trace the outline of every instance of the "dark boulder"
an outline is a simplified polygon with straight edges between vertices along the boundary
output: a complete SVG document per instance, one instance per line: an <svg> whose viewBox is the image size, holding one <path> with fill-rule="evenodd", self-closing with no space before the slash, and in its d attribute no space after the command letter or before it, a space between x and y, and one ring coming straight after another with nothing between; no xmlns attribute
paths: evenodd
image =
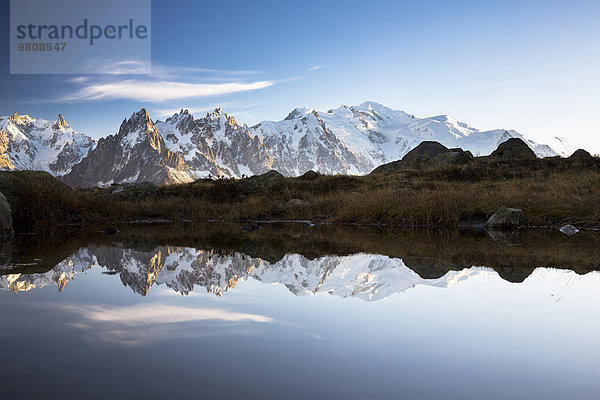
<svg viewBox="0 0 600 400"><path fill-rule="evenodd" d="M303 208L310 207L311 203L307 201L295 198L290 200L286 203L286 207L291 208Z"/></svg>
<svg viewBox="0 0 600 400"><path fill-rule="evenodd" d="M157 186L149 182L143 182L141 183L134 183L114 184L101 192L104 193L108 193L114 196L122 199L136 202L156 197L159 191Z"/></svg>
<svg viewBox="0 0 600 400"><path fill-rule="evenodd" d="M522 139L518 138L512 138L500 144L496 150L492 152L490 156L495 158L510 159L512 160L517 159L536 159L537 157L533 151Z"/></svg>
<svg viewBox="0 0 600 400"><path fill-rule="evenodd" d="M582 149L578 149L568 158L571 160L590 161L594 160L594 157L587 151Z"/></svg>
<svg viewBox="0 0 600 400"><path fill-rule="evenodd" d="M489 218L485 225L485 227L492 230L513 229L518 228L521 222L522 210L514 208L507 208L502 206Z"/></svg>
<svg viewBox="0 0 600 400"><path fill-rule="evenodd" d="M406 154L402 159L402 167L407 168L422 169L433 168L446 165L463 165L473 160L473 155L468 151L464 151L459 148L455 148L449 149L437 142L433 141L424 141L415 148Z"/></svg>
<svg viewBox="0 0 600 400"><path fill-rule="evenodd" d="M285 176L274 170L268 172L260 175L256 175L246 179L239 181L238 183L242 191L252 193L260 190L271 189L278 186L283 184L285 180Z"/></svg>
<svg viewBox="0 0 600 400"><path fill-rule="evenodd" d="M382 165L374 170L374 173L391 171L405 169L430 169L450 165L464 165L474 160L472 153L458 148L452 148L450 149L435 141L424 141L404 156L402 160Z"/></svg>
<svg viewBox="0 0 600 400"><path fill-rule="evenodd" d="M302 175L301 178L308 180L313 180L319 177L320 174L319 173L312 170L309 170Z"/></svg>

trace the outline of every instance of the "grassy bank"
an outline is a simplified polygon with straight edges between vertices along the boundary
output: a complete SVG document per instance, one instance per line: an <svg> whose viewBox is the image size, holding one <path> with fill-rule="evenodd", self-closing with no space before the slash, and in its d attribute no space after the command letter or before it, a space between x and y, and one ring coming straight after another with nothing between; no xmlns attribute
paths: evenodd
<svg viewBox="0 0 600 400"><path fill-rule="evenodd" d="M238 180L200 181L190 184L157 187L138 185L121 188L74 190L43 173L23 172L3 172L1 178L0 190L5 192L13 209L13 218L18 230L25 230L112 224L143 218L189 219L193 220L214 219L240 220L283 219L301 219L342 223L386 224L433 227L455 226L462 221L485 220L501 206L521 208L525 225L554 225L572 223L581 226L600 226L600 174L593 166L553 159L514 162L481 160L474 167L450 166L429 170L403 170L357 177L319 175L307 177L285 178L272 174L265 178L253 178ZM303 200L301 204L287 204L292 199Z"/></svg>

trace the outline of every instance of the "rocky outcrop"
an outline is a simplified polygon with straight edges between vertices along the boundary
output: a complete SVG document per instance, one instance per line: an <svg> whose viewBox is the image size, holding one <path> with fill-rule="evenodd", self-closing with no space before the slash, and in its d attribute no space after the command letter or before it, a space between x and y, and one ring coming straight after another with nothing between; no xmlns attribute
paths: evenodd
<svg viewBox="0 0 600 400"><path fill-rule="evenodd" d="M500 144L496 150L492 152L490 156L496 158L506 159L513 160L536 159L537 157L533 151L522 139L518 138L512 138Z"/></svg>

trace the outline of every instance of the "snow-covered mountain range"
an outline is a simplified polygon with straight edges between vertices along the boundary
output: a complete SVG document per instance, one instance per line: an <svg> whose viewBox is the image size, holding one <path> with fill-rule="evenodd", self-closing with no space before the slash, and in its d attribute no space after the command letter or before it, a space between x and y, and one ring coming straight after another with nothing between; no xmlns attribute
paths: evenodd
<svg viewBox="0 0 600 400"><path fill-rule="evenodd" d="M278 261L273 263L239 253L224 255L214 251L184 247L159 247L151 251L143 251L114 246L92 246L78 250L47 273L33 274L12 274L0 276L0 289L17 292L55 285L62 291L69 280L77 274L98 266L118 274L123 284L140 295L147 295L153 286L164 286L178 293L187 294L198 288L220 296L244 280L252 279L271 284L283 284L293 295L308 296L320 293L326 293L344 298L355 297L368 301L378 300L396 293L400 293L419 285L439 287L448 287L478 274L487 269L476 267L459 271L450 271L438 279L424 279L407 267L401 259L375 254L358 254L346 256L328 256L310 259L298 254L288 254Z"/></svg>
<svg viewBox="0 0 600 400"><path fill-rule="evenodd" d="M409 151L424 141L436 141L450 148L458 147L472 152L474 156L489 155L501 143L513 137L524 139L539 157L558 155L549 146L541 145L526 139L516 131L502 129L487 131L481 131L446 115L424 118L418 118L401 111L394 110L374 102L366 102L358 106L343 106L337 109L321 112L299 108L291 112L282 122L263 122L251 128L251 132L262 140L275 161L274 168L287 175L299 175L311 169L330 174L367 174L379 165L400 159Z"/></svg>
<svg viewBox="0 0 600 400"><path fill-rule="evenodd" d="M283 121L265 121L251 127L239 123L220 108L197 119L184 109L164 121L153 121L143 108L122 123L118 133L99 140L97 144L85 135L74 133L61 117L54 123L14 115L0 120L2 130L0 167L8 169L42 169L58 176L64 175L64 180L74 186L93 186L124 182L181 183L211 176L239 177L255 175L274 169L287 176L298 176L311 169L326 174L368 174L379 165L400 159L409 151L423 141L436 141L450 148L458 147L470 151L476 156L490 154L501 143L511 138L521 138L541 157L558 155L549 146L533 142L514 130L499 130L481 131L446 115L421 118L370 101L357 106L345 106L324 112L300 108L294 109ZM27 151L15 144L22 142L35 149ZM26 128L33 124L35 129ZM16 137L25 137L19 141Z"/></svg>
<svg viewBox="0 0 600 400"><path fill-rule="evenodd" d="M70 172L71 168L82 160L95 145L96 141L87 135L76 132L68 125L60 113L56 121L49 121L42 119L34 119L27 115L21 116L15 113L8 117L0 117L0 169L35 170L45 171L57 176L63 175Z"/></svg>

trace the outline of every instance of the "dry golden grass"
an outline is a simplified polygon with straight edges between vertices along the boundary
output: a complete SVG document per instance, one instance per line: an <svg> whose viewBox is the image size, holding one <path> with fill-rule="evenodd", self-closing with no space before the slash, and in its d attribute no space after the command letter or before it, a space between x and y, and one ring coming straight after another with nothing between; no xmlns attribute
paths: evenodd
<svg viewBox="0 0 600 400"><path fill-rule="evenodd" d="M572 223L582 226L600 226L600 174L591 168L555 168L546 164L521 165L517 172L510 171L511 166L498 166L491 163L481 163L475 173L456 167L425 171L406 171L357 177L339 176L320 176L315 179L287 178L280 183L271 187L248 191L240 180L233 180L166 186L145 194L130 196L119 196L100 190L71 190L60 184L49 184L49 179L16 181L13 185L13 193L7 194L13 208L16 225L22 229L40 229L65 226L110 224L142 218L190 219L194 220L213 219L235 220L296 219L348 223L441 227L455 226L462 221L484 220L502 206L519 208L523 210L524 223L528 225L554 225L564 223ZM306 207L289 207L285 204L292 199L301 199L311 203Z"/></svg>

